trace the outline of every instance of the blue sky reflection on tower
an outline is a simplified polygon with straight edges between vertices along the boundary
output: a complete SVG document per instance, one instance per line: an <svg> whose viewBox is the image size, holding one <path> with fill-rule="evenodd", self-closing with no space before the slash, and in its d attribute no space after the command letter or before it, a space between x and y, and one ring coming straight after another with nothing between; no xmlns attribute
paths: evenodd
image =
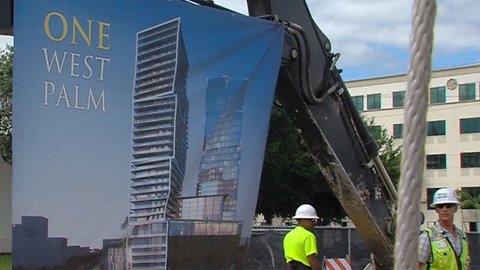
<svg viewBox="0 0 480 270"><path fill-rule="evenodd" d="M247 84L247 80L227 81L227 77L209 78L207 85L206 96L205 133L197 190L198 195L224 195L225 199L222 216L222 220L237 220L236 210L238 185L240 172L241 150L241 141L244 98Z"/></svg>

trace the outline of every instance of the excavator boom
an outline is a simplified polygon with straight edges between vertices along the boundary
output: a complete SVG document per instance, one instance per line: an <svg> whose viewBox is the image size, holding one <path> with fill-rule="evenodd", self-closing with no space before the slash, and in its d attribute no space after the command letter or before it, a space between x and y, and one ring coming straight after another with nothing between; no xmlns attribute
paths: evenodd
<svg viewBox="0 0 480 270"><path fill-rule="evenodd" d="M277 102L282 106L291 118L330 187L375 257L377 269L393 269L393 206L396 200L396 192L378 156L378 146L368 131L354 104L335 64L340 54L332 54L330 41L316 25L311 16L305 1L277 0L248 0L249 15L277 21L284 24L286 30L282 65L278 78L276 93Z"/></svg>

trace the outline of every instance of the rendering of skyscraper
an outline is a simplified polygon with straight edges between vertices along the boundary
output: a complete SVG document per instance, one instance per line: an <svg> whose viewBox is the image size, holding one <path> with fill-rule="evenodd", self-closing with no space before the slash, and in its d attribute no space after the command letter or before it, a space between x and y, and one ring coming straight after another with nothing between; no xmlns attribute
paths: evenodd
<svg viewBox="0 0 480 270"><path fill-rule="evenodd" d="M222 220L237 220L237 214L236 210L237 202L237 196L240 168L241 154L242 122L244 98L248 80L242 80L228 81L226 77L209 78L207 87L206 100L205 131L205 135L203 149L200 166L197 188L197 195L203 196L212 195L223 195L225 199L222 211Z"/></svg>
<svg viewBox="0 0 480 270"><path fill-rule="evenodd" d="M188 67L188 61L180 26L180 17L137 33L137 48L135 81L133 99L133 133L130 190L130 201L129 224L130 230L127 249L127 256L131 269L166 269L166 249L168 224L165 220L171 218L178 218L181 206L179 201L185 172L188 143L188 102L186 92L186 83Z"/></svg>

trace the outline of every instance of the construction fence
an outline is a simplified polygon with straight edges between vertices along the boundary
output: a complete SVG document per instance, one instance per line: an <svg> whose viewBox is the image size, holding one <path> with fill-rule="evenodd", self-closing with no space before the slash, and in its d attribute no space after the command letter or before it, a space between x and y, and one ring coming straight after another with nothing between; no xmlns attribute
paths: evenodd
<svg viewBox="0 0 480 270"><path fill-rule="evenodd" d="M371 252L357 232L355 228L341 227L317 227L315 232L317 236L319 254L323 258L348 258L351 266L351 270L363 270L371 261L370 256ZM252 270L271 270L275 269L286 270L287 266L284 259L283 252L283 236L294 227L278 227L262 226L260 227L253 227L248 252L246 265L245 269ZM467 238L471 256L470 269L480 269L480 253L480 232L467 232Z"/></svg>
<svg viewBox="0 0 480 270"><path fill-rule="evenodd" d="M319 253L322 258L342 258L349 259L352 269L362 269L371 261L370 256L370 251L358 234L354 228L344 227L316 227L315 232L317 236L318 248ZM283 238L287 232L294 228L292 227L278 227L263 226L259 227L253 227L248 252L246 269L253 270L287 269L283 253Z"/></svg>

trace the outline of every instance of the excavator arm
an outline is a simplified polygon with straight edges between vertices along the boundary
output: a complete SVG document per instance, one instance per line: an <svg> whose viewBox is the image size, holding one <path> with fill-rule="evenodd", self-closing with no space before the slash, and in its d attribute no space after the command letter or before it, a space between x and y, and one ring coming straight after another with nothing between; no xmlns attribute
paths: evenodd
<svg viewBox="0 0 480 270"><path fill-rule="evenodd" d="M393 269L393 249L394 245L393 232L394 205L397 199L396 191L378 157L378 147L355 107L348 91L335 64L340 55L332 53L330 41L316 25L311 16L305 1L299 0L247 0L250 15L280 22L285 25L285 38L282 65L278 78L276 93L276 100L290 116L327 182L349 217L372 252L378 269Z"/></svg>

